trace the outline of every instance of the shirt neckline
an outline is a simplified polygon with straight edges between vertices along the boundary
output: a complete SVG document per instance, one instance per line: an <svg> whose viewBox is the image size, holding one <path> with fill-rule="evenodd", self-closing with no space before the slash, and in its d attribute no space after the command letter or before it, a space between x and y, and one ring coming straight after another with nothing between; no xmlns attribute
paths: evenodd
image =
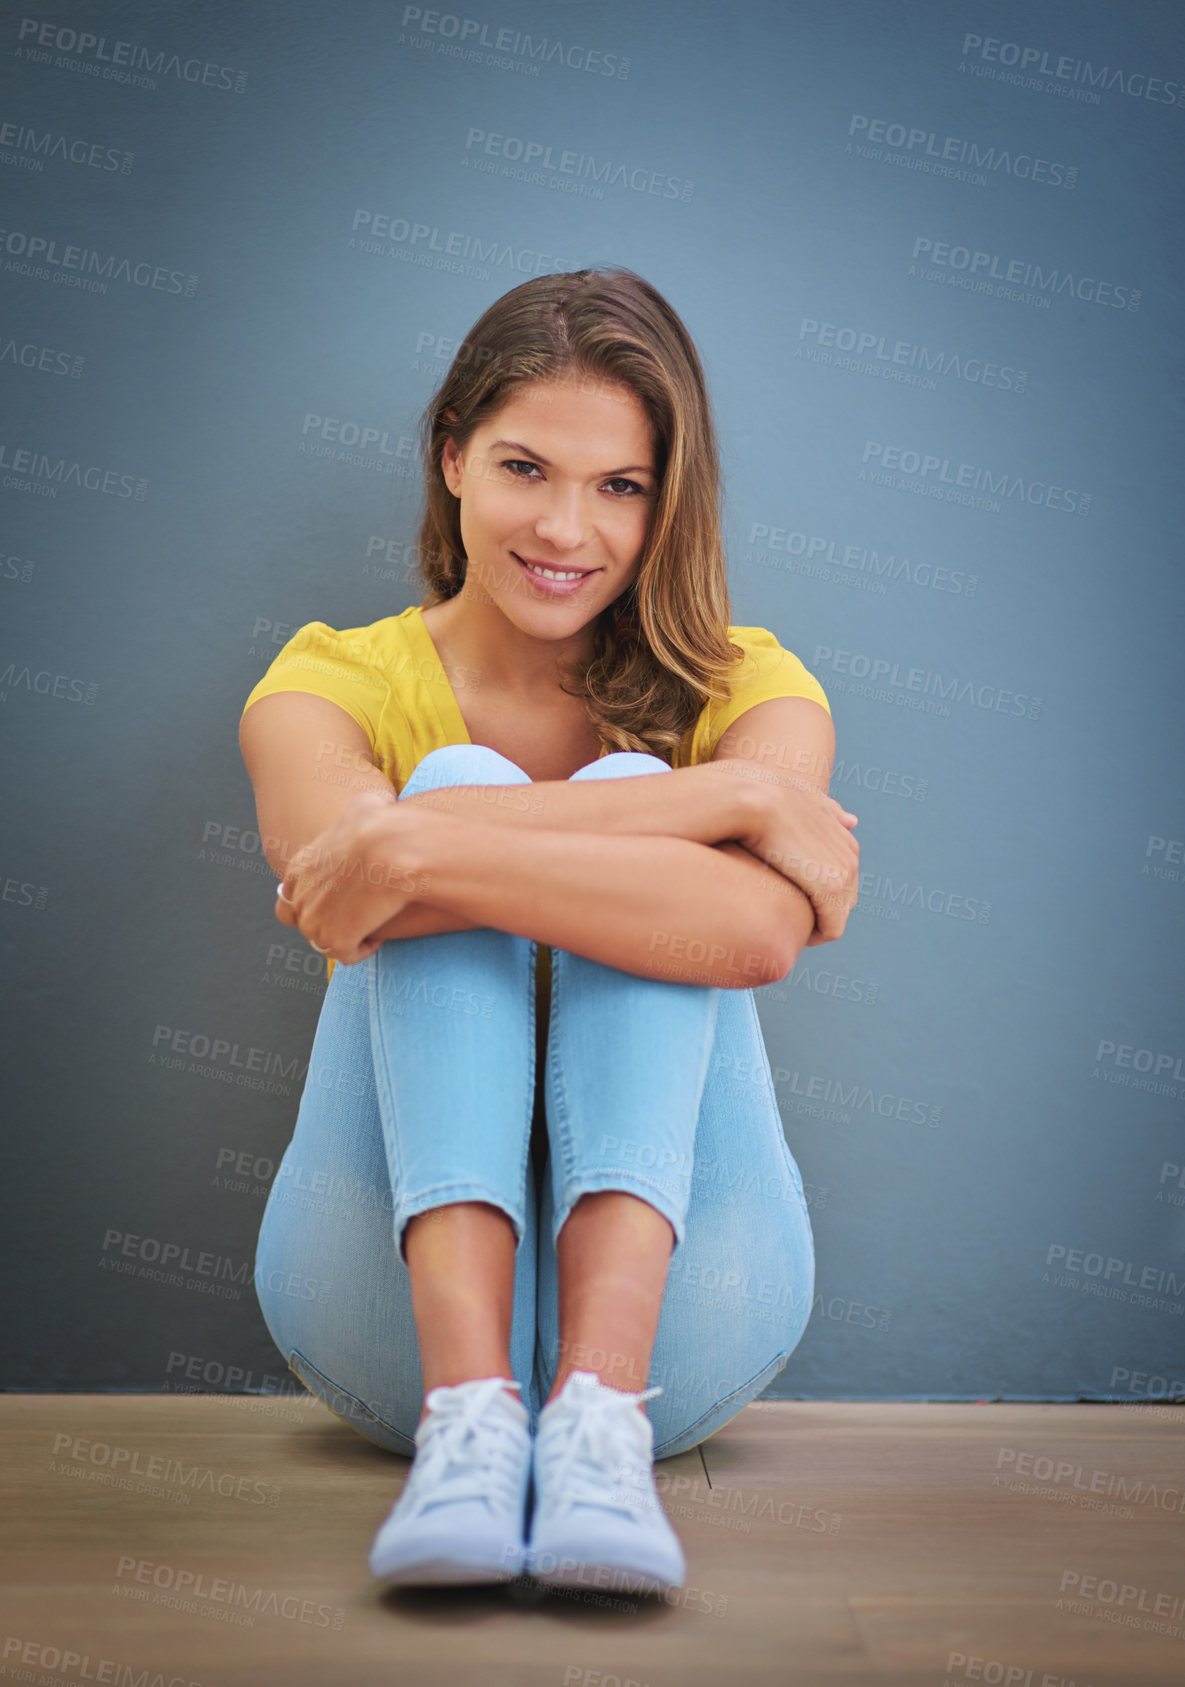
<svg viewBox="0 0 1185 1687"><path fill-rule="evenodd" d="M430 690L446 737L450 742L472 743L471 739L453 687L434 643L422 617L422 607L412 604L407 622L411 642L417 647L417 661L427 664Z"/></svg>

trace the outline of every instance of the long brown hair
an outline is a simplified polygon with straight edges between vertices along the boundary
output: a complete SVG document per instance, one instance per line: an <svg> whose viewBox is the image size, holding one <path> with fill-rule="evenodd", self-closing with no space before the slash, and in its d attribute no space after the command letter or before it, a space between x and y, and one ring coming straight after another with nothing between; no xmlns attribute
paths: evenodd
<svg viewBox="0 0 1185 1687"><path fill-rule="evenodd" d="M466 576L459 503L446 484L440 460L446 438L461 452L476 429L492 418L520 384L572 378L608 381L633 390L648 416L656 444L659 489L635 580L595 621L592 656L572 678L602 742L614 750L648 750L669 762L708 700L729 695L725 676L743 652L727 638L730 610L720 516L722 486L714 424L701 362L684 324L658 291L630 269L589 269L539 276L509 291L486 310L462 343L441 386L419 422L427 498L418 543L419 566L429 589L420 606L423 610L457 595Z"/></svg>

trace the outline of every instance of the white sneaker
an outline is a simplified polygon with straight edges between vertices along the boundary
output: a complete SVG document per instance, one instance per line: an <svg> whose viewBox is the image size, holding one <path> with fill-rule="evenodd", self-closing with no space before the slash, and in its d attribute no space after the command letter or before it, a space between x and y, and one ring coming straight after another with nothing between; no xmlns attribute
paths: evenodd
<svg viewBox="0 0 1185 1687"><path fill-rule="evenodd" d="M368 1558L373 1575L387 1585L465 1584L504 1581L522 1572L524 1520L532 1450L528 1413L522 1402L505 1391L520 1386L509 1378L492 1377L432 1389L425 1398L429 1411L415 1432L416 1451L401 1495L378 1532Z"/></svg>
<svg viewBox="0 0 1185 1687"><path fill-rule="evenodd" d="M544 1583L561 1586L592 1586L661 1593L683 1584L686 1568L682 1547L661 1506L653 1478L653 1427L638 1404L663 1392L659 1386L635 1394L610 1388L591 1372L572 1371L559 1394L540 1414L534 1449L535 1506L526 1558L526 1571Z"/></svg>

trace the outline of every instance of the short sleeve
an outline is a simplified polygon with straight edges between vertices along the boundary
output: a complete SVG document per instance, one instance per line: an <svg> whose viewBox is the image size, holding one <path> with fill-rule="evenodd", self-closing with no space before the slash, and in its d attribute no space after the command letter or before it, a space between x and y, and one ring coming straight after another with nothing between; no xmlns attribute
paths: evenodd
<svg viewBox="0 0 1185 1687"><path fill-rule="evenodd" d="M298 691L321 696L345 709L366 731L373 746L377 744L381 719L391 693L367 627L336 631L323 622L313 622L299 628L292 638L283 646L246 700L243 713L260 697L286 691Z"/></svg>
<svg viewBox="0 0 1185 1687"><path fill-rule="evenodd" d="M742 647L745 654L728 676L729 694L726 699L707 704L693 730L689 759L693 764L711 759L724 732L750 709L763 702L782 697L804 697L817 703L831 715L830 706L822 685L793 652L781 646L777 639L767 629L730 626L729 641Z"/></svg>

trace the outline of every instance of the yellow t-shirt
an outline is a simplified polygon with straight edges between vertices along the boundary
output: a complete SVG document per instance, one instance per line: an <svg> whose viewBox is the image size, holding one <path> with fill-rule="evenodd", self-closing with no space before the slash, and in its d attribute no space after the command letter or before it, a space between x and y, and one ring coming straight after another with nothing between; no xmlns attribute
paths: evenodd
<svg viewBox="0 0 1185 1687"><path fill-rule="evenodd" d="M279 652L247 698L243 713L259 698L276 692L301 691L324 697L346 710L367 731L375 764L399 793L420 761L433 749L450 744L471 742L457 698L480 681L478 672L457 666L446 672L418 607L414 606L366 626L337 631L316 620L300 628ZM803 696L832 712L821 684L796 655L781 646L773 634L763 628L728 626L728 638L744 650L745 659L729 677L729 697L707 703L671 758L674 768L710 761L723 732L747 710L772 698Z"/></svg>

